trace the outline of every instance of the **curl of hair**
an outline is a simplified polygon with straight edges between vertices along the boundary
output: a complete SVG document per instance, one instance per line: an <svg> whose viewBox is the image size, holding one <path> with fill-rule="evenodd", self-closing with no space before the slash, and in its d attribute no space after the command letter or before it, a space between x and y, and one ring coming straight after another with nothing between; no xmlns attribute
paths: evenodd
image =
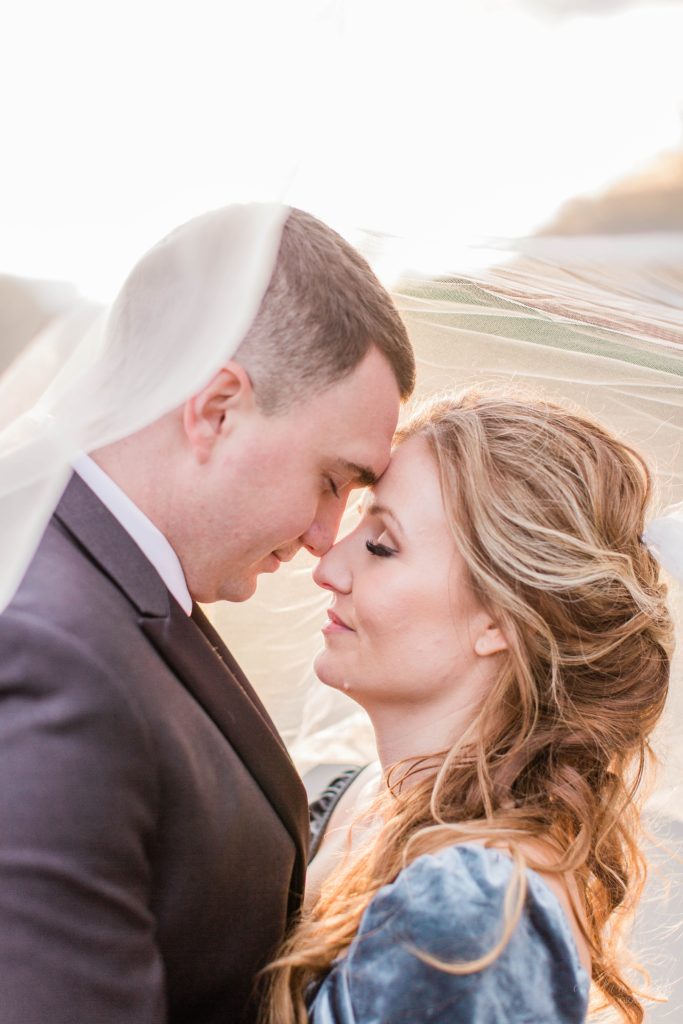
<svg viewBox="0 0 683 1024"><path fill-rule="evenodd" d="M316 905L297 925L270 972L270 994L265 1019L270 1024L306 1024L305 991L350 944L373 895L418 856L450 844L472 839L508 847L515 861L502 941L479 962L438 966L460 974L482 969L499 955L523 911L525 866L572 876L578 896L577 916L592 956L593 997L598 1005L611 1006L630 1024L643 1021L643 1005L627 974L621 932L642 891L647 867L640 846L640 810L645 770L653 759L649 738L666 702L673 636L658 565L640 540L651 495L650 472L639 454L592 421L548 402L471 389L459 395L438 398L422 406L396 436L399 444L419 434L429 444L439 469L444 505L453 537L466 562L472 588L504 630L509 646L506 664L465 735L448 751L436 752L429 762L395 765L375 809L382 823L374 839L340 866L328 880ZM538 842L558 852L554 863L536 864L528 852Z"/></svg>

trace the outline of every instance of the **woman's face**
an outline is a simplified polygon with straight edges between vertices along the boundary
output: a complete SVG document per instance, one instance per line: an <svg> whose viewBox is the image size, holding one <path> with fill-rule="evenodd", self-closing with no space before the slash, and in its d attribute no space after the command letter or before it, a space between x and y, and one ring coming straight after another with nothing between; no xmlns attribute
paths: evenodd
<svg viewBox="0 0 683 1024"><path fill-rule="evenodd" d="M464 562L447 524L435 459L425 440L417 435L398 447L385 474L363 503L361 520L353 531L337 543L321 560L314 574L315 581L333 594L324 633L325 647L316 658L315 671L324 683L346 691L369 710L382 705L422 706L427 703L448 713L454 705L477 705L491 684L495 659L487 656L499 652L505 644L490 617L471 591Z"/></svg>

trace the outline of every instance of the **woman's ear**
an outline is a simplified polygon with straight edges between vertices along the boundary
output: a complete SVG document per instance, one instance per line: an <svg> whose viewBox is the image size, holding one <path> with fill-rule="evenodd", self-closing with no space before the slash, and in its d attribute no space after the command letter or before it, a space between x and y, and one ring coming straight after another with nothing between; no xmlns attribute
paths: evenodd
<svg viewBox="0 0 683 1024"><path fill-rule="evenodd" d="M231 361L225 365L199 393L186 401L183 410L183 427L196 459L201 464L207 463L217 441L232 429L235 419L240 413L252 408L254 403L253 387L247 371L238 363Z"/></svg>
<svg viewBox="0 0 683 1024"><path fill-rule="evenodd" d="M474 650L477 655L481 657L487 657L508 650L508 644L503 632L496 622L488 618L483 624L474 642Z"/></svg>

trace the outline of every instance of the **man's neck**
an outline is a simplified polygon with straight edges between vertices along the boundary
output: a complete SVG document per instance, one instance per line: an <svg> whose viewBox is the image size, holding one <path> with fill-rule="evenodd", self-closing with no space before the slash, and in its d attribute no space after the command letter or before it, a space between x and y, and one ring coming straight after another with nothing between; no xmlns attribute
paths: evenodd
<svg viewBox="0 0 683 1024"><path fill-rule="evenodd" d="M130 535L157 571L169 590L188 615L192 610L192 600L178 555L165 534L147 513L115 478L108 473L99 460L83 455L74 465L75 470Z"/></svg>

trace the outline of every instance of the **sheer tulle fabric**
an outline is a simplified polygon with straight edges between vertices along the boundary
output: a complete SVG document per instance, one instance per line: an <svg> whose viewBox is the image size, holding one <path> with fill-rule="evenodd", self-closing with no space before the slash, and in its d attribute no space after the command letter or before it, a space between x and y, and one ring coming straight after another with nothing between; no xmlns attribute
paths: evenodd
<svg viewBox="0 0 683 1024"><path fill-rule="evenodd" d="M156 245L144 281L139 283L135 316L120 302L100 314L86 310L64 319L43 335L0 380L0 408L14 414L0 432L0 560L0 609L11 599L69 477L73 458L142 429L199 390L235 351L256 314L272 273L287 208L279 204L234 205L205 215L181 227Z"/></svg>
<svg viewBox="0 0 683 1024"><path fill-rule="evenodd" d="M651 523L645 539L668 553L663 561L672 572L680 571L683 466L683 235L671 231L659 247L650 235L560 236L531 239L488 251L489 265L472 276L452 266L436 279L404 270L394 286L395 300L406 321L418 357L418 398L440 390L474 383L505 382L575 406L596 416L645 453L656 478L658 512L673 505L673 517ZM0 380L0 554L3 564L1 601L8 601L69 476L73 456L139 429L187 398L234 352L257 309L272 270L286 207L254 204L199 218L165 252L164 273L151 290L147 317L127 327L122 351L110 343L117 313L85 306L62 317L35 340ZM302 770L321 762L362 763L373 756L372 732L365 714L342 694L321 687L311 671L328 597L311 583L312 561L304 552L274 576L261 579L256 596L244 605L217 605L210 613L263 695ZM658 741L665 765L657 799L676 817L680 813L674 790L682 771L683 674L680 653L675 663L670 707ZM397 244L397 239L366 238L368 255L380 264ZM672 586L673 610L681 616L680 589ZM213 307L202 300L220 280ZM344 530L356 515L353 506L347 511ZM404 243L399 248L407 263L411 248Z"/></svg>
<svg viewBox="0 0 683 1024"><path fill-rule="evenodd" d="M418 359L417 398L445 389L479 383L509 383L592 414L645 454L657 484L654 517L683 501L683 277L678 260L683 250L683 236L673 233L660 253L647 238L586 237L582 258L581 237L548 240L543 259L519 250L534 247L536 240L518 244L474 279L452 271L435 280L405 273L393 294L409 329ZM218 605L212 613L268 703L302 771L318 763L363 763L374 755L373 734L365 714L342 693L321 686L310 669L330 595L316 590L310 578L313 561L303 552L275 576L261 579L255 599L242 606ZM664 763L656 800L669 814L681 814L675 791L683 769L683 670L680 651L675 661L670 706L656 744ZM665 535L668 569L675 571L681 525L668 518L651 524L647 537L655 549ZM683 617L679 585L672 579L671 602L679 620ZM358 511L349 507L341 530L353 524Z"/></svg>
<svg viewBox="0 0 683 1024"><path fill-rule="evenodd" d="M286 16L254 17L260 33L242 36L236 24L232 44L261 57L247 66L205 59L223 35L203 21L202 64L226 67L222 88L209 89L198 75L203 124L225 124L227 96L236 97L226 131L205 133L225 142L225 151L210 149L212 163L264 183L265 192L314 212L356 240L393 289L418 353L418 395L475 382L512 381L592 413L645 453L656 476L659 510L683 502L683 161L680 145L680 5L619 0L465 0L457 5L428 0L420 6L335 0L312 20L308 3L289 5ZM109 321L90 309L55 324L0 381L0 427L24 415L0 434L0 606L9 597L64 484L72 455L133 431L179 403L235 349L264 291L278 244L282 207L232 207L229 248L223 250L206 219L176 252L184 289L157 284L144 325L145 348L120 360L107 347ZM372 753L372 734L365 715L342 694L323 689L310 671L328 598L311 584L311 560L302 555L260 584L254 600L210 612L265 698L302 769L317 762L364 762ZM675 814L681 814L672 790L683 769L683 679L679 654L660 748L668 768L661 784ZM220 279L217 306L204 308L200 296ZM672 528L669 521L647 531L655 548ZM268 142L268 161L255 148L254 125Z"/></svg>

